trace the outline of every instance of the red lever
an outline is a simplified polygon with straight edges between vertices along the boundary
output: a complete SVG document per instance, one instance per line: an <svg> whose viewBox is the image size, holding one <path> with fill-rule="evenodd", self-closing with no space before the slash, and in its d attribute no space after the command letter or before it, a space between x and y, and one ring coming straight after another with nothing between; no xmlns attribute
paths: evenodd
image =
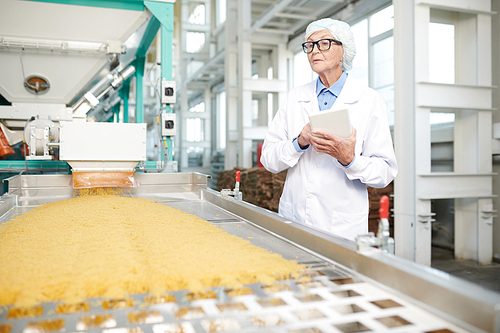
<svg viewBox="0 0 500 333"><path fill-rule="evenodd" d="M389 200L388 196L384 195L380 198L379 202L380 206L379 210L379 214L381 219L388 219L389 215Z"/></svg>
<svg viewBox="0 0 500 333"><path fill-rule="evenodd" d="M241 173L242 172L238 171L236 173L236 182L240 182L240 177Z"/></svg>

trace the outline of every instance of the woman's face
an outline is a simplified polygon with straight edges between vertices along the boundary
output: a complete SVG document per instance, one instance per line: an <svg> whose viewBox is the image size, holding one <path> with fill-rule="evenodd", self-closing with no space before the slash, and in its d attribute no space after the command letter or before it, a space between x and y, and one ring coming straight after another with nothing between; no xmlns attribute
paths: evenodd
<svg viewBox="0 0 500 333"><path fill-rule="evenodd" d="M317 45L315 45L312 52L307 54L310 65L313 71L319 75L323 74L326 75L330 72L332 74L336 72L342 72L342 67L340 64L342 60L343 52L342 46L332 42L329 50L324 51L320 51L317 47ZM327 28L316 32L311 35L306 41L317 41L321 39L336 39Z"/></svg>

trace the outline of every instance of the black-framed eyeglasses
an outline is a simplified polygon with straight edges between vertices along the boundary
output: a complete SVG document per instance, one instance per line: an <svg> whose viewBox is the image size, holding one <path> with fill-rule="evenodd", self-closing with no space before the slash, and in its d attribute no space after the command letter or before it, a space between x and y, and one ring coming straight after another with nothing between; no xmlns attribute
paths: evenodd
<svg viewBox="0 0 500 333"><path fill-rule="evenodd" d="M312 42L313 41L305 42L302 44L303 50L305 53L311 53L313 50L315 45L317 46L318 50L322 51L326 51L330 49L331 45L332 42L342 46L342 42L339 41L334 39L320 39L320 40Z"/></svg>

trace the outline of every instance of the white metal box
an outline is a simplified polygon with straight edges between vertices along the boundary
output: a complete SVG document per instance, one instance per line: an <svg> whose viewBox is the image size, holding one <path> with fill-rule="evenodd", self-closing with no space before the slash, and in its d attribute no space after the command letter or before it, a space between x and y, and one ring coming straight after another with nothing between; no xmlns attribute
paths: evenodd
<svg viewBox="0 0 500 333"><path fill-rule="evenodd" d="M161 83L161 103L164 104L171 104L176 103L176 82L174 81L168 81L164 78Z"/></svg>
<svg viewBox="0 0 500 333"><path fill-rule="evenodd" d="M146 160L146 124L142 123L138 124L114 123L84 122L60 122L60 159L67 161L138 161Z"/></svg>
<svg viewBox="0 0 500 333"><path fill-rule="evenodd" d="M172 113L161 112L161 135L164 136L175 136L176 134L176 114Z"/></svg>

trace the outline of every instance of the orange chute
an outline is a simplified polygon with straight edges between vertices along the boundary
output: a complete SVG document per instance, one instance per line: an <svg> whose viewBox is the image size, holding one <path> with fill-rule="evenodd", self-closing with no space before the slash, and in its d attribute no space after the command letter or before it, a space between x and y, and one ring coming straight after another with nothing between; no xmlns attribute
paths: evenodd
<svg viewBox="0 0 500 333"><path fill-rule="evenodd" d="M135 186L134 172L133 171L129 172L73 172L73 188L76 189L96 187L131 187Z"/></svg>
<svg viewBox="0 0 500 333"><path fill-rule="evenodd" d="M3 130L0 127L0 157L7 157L13 155L15 152L13 148L10 145L7 139L4 134Z"/></svg>

